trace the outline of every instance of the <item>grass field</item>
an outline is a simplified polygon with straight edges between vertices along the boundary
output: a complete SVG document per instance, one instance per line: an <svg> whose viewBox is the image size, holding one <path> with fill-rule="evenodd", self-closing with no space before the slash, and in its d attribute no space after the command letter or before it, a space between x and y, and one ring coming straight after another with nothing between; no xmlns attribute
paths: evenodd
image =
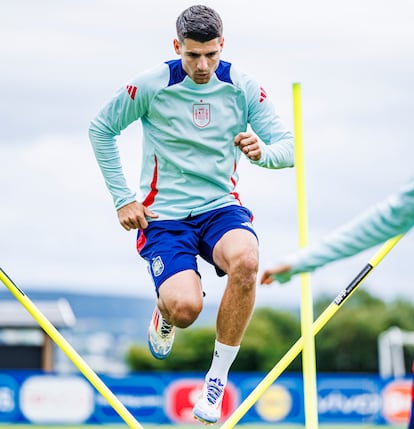
<svg viewBox="0 0 414 429"><path fill-rule="evenodd" d="M1 424L0 422L0 429L80 429L128 429L128 426L124 425L83 425L79 426L65 425L60 426L50 425L31 425ZM373 425L340 425L322 424L319 426L323 429L406 429L406 426L389 426L383 425L379 426ZM146 429L201 429L205 428L220 429L220 425L205 426L201 424L196 423L194 424L168 425L159 425L149 424L141 425ZM269 429L273 428L284 429L301 429L305 426L297 425L293 425L275 424L240 424L234 427L242 429Z"/></svg>

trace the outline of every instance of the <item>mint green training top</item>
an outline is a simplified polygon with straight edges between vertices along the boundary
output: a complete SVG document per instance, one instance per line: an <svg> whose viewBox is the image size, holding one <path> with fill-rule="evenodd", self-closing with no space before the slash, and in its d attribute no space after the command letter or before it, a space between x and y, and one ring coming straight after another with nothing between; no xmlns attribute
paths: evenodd
<svg viewBox="0 0 414 429"><path fill-rule="evenodd" d="M395 236L405 233L414 226L414 175L400 190L383 201L371 207L348 223L334 231L317 244L304 249L288 258L285 262L292 265L293 269L288 273L275 276L276 280L283 283L289 280L293 274L312 271L328 263L357 254L362 251L379 244Z"/></svg>
<svg viewBox="0 0 414 429"><path fill-rule="evenodd" d="M220 61L217 70L207 84L197 84L191 80L182 68L181 59L166 62L152 70L143 73L120 89L113 99L104 107L90 124L89 135L100 168L117 209L135 200L137 195L128 186L123 173L117 146L116 137L130 124L140 118L143 130L143 149L140 188L143 204L159 215L157 220L180 219L232 204L241 204L236 190L238 179L237 166L241 156L240 148L234 146L234 137L240 132L246 131L248 124L261 140L262 158L251 163L274 169L294 166L293 136L291 132L285 129L262 87L247 76L237 71L231 63Z"/></svg>

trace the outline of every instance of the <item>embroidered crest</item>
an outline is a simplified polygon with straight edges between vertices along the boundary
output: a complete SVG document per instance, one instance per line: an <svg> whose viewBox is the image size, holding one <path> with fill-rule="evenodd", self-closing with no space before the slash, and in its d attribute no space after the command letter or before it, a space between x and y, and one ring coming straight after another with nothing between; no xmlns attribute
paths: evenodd
<svg viewBox="0 0 414 429"><path fill-rule="evenodd" d="M157 277L162 274L162 273L164 270L164 264L160 256L158 256L152 260L152 265L151 265L154 276Z"/></svg>
<svg viewBox="0 0 414 429"><path fill-rule="evenodd" d="M210 122L210 104L193 104L193 122L197 127L202 128L207 126Z"/></svg>

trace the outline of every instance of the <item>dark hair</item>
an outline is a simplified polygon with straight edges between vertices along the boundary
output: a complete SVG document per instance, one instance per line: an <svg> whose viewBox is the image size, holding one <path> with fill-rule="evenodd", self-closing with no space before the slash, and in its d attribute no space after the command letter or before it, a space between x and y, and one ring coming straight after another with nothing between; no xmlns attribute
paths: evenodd
<svg viewBox="0 0 414 429"><path fill-rule="evenodd" d="M215 10L203 5L195 5L188 8L181 13L177 19L176 23L177 37L181 43L187 38L200 42L204 42L209 41L218 37L222 37L223 31L223 26L221 18Z"/></svg>

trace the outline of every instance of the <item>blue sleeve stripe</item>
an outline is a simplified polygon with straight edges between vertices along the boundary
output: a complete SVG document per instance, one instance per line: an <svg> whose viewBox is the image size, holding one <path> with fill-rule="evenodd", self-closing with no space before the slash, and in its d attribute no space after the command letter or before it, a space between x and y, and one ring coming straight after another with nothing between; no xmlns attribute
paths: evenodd
<svg viewBox="0 0 414 429"><path fill-rule="evenodd" d="M222 81L228 83L233 84L233 82L231 79L230 75L231 63L221 60L218 67L216 71L217 78Z"/></svg>
<svg viewBox="0 0 414 429"><path fill-rule="evenodd" d="M181 61L179 58L178 60L174 60L166 61L165 63L169 66L170 72L170 78L168 84L168 86L173 86L171 85L177 84L183 81L186 76L186 74L182 67Z"/></svg>

